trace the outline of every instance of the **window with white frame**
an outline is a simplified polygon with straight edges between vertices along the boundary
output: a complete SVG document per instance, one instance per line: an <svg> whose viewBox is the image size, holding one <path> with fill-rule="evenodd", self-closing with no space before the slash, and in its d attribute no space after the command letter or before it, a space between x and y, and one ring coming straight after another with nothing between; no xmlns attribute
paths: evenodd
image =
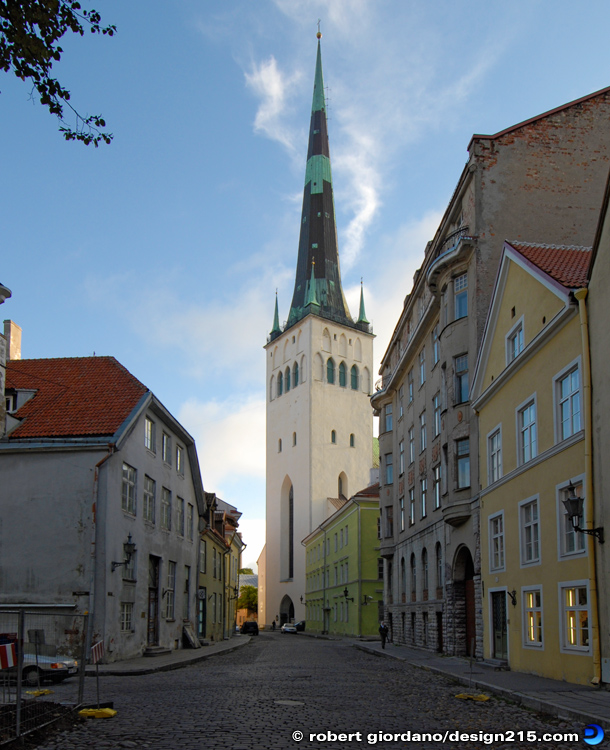
<svg viewBox="0 0 610 750"><path fill-rule="evenodd" d="M401 532L405 530L406 523L405 512L405 501L404 496L399 499L400 524L400 530Z"/></svg>
<svg viewBox="0 0 610 750"><path fill-rule="evenodd" d="M123 462L122 469L122 498L121 502L122 510L130 514L135 515L136 511L136 469Z"/></svg>
<svg viewBox="0 0 610 750"><path fill-rule="evenodd" d="M455 357L454 361L455 379L455 403L458 404L467 402L469 398L468 355L464 354L459 356Z"/></svg>
<svg viewBox="0 0 610 750"><path fill-rule="evenodd" d="M441 412L440 395L440 391L433 398L433 436L436 437L440 435L441 431Z"/></svg>
<svg viewBox="0 0 610 750"><path fill-rule="evenodd" d="M441 508L441 465L439 464L433 468L433 494L434 510Z"/></svg>
<svg viewBox="0 0 610 750"><path fill-rule="evenodd" d="M502 451L501 428L499 427L488 435L488 484L492 484L497 481L502 477Z"/></svg>
<svg viewBox="0 0 610 750"><path fill-rule="evenodd" d="M523 320L521 320L510 331L506 338L506 363L509 364L520 354L524 347L524 341Z"/></svg>
<svg viewBox="0 0 610 750"><path fill-rule="evenodd" d="M439 324L437 323L433 329L432 335L433 367L439 362L440 358L440 352L439 329Z"/></svg>
<svg viewBox="0 0 610 750"><path fill-rule="evenodd" d="M165 618L169 620L173 620L175 615L175 592L176 570L176 563L172 561L168 561L167 582L165 594L166 598L165 613Z"/></svg>
<svg viewBox="0 0 610 750"><path fill-rule="evenodd" d="M162 437L162 458L164 462L171 465L171 437L167 433L163 432Z"/></svg>
<svg viewBox="0 0 610 750"><path fill-rule="evenodd" d="M413 368L411 368L408 373L407 377L408 391L408 402L412 404L414 397L414 385Z"/></svg>
<svg viewBox="0 0 610 750"><path fill-rule="evenodd" d="M163 486L161 497L161 528L168 531L171 530L171 491L164 487Z"/></svg>
<svg viewBox="0 0 610 750"><path fill-rule="evenodd" d="M145 422L145 447L152 452L156 452L156 426L154 421L148 417L146 417Z"/></svg>
<svg viewBox="0 0 610 750"><path fill-rule="evenodd" d="M567 481L563 486L558 489L558 498L557 505L559 524L559 533L560 557L567 557L584 554L586 548L585 543L585 535L581 532L576 532L568 515L563 502L567 497L567 487L569 483ZM574 489L576 497L584 497L584 489L582 481L574 480ZM581 529L586 521L583 517L580 522Z"/></svg>
<svg viewBox="0 0 610 750"><path fill-rule="evenodd" d="M537 434L536 411L536 401L533 399L518 410L518 447L519 463L523 464L531 460L537 456Z"/></svg>
<svg viewBox="0 0 610 750"><path fill-rule="evenodd" d="M387 432L393 430L393 408L392 404L387 404L385 407L385 431Z"/></svg>
<svg viewBox="0 0 610 750"><path fill-rule="evenodd" d="M405 457L404 444L404 440L399 441L399 472L401 476L404 474L405 468Z"/></svg>
<svg viewBox="0 0 610 750"><path fill-rule="evenodd" d="M520 524L521 560L522 565L530 565L540 562L540 533L539 516L538 497L524 501L519 504Z"/></svg>
<svg viewBox="0 0 610 750"><path fill-rule="evenodd" d="M199 553L199 572L206 574L207 560L207 545L205 540L201 540L200 544Z"/></svg>
<svg viewBox="0 0 610 750"><path fill-rule="evenodd" d="M348 543L348 527L346 524L345 531L344 539L345 541L345 545L349 544Z"/></svg>
<svg viewBox="0 0 610 750"><path fill-rule="evenodd" d="M187 517L186 521L187 531L187 538L192 541L194 536L194 507L191 503L187 503Z"/></svg>
<svg viewBox="0 0 610 750"><path fill-rule="evenodd" d="M427 443L426 420L426 414L425 409L420 415L420 452L422 452L426 449Z"/></svg>
<svg viewBox="0 0 610 750"><path fill-rule="evenodd" d="M404 385L401 385L398 392L399 420L403 417L404 413Z"/></svg>
<svg viewBox="0 0 610 750"><path fill-rule="evenodd" d="M468 300L467 296L468 292L468 277L466 272L454 279L454 290L455 320L463 318L468 315Z"/></svg>
<svg viewBox="0 0 610 750"><path fill-rule="evenodd" d="M424 384L426 379L426 368L425 351L425 347L423 347L419 354L419 383L421 387Z"/></svg>
<svg viewBox="0 0 610 750"><path fill-rule="evenodd" d="M385 484L388 485L393 484L393 455L390 453L385 455L385 469L386 467Z"/></svg>
<svg viewBox="0 0 610 750"><path fill-rule="evenodd" d="M156 492L156 482L151 478L145 475L144 479L143 500L143 516L145 521L154 524L155 520Z"/></svg>
<svg viewBox="0 0 610 750"><path fill-rule="evenodd" d="M579 581L560 584L562 622L563 650L570 651L589 651L590 645L590 621L588 587L586 581Z"/></svg>
<svg viewBox="0 0 610 750"><path fill-rule="evenodd" d="M120 606L120 627L121 631L126 632L132 631L133 627L133 603L122 602Z"/></svg>
<svg viewBox="0 0 610 750"><path fill-rule="evenodd" d="M489 518L490 571L499 571L504 570L505 565L504 546L504 522L503 512Z"/></svg>
<svg viewBox="0 0 610 750"><path fill-rule="evenodd" d="M179 475L184 475L184 451L182 447L178 445L176 448L176 470Z"/></svg>
<svg viewBox="0 0 610 750"><path fill-rule="evenodd" d="M415 491L413 487L411 487L408 492L409 498L409 525L413 525L415 522Z"/></svg>
<svg viewBox="0 0 610 750"><path fill-rule="evenodd" d="M415 459L415 451L414 428L412 425L408 431L409 460L409 464L413 463Z"/></svg>
<svg viewBox="0 0 610 750"><path fill-rule="evenodd" d="M177 532L180 536L184 536L185 524L185 502L183 498L177 497Z"/></svg>
<svg viewBox="0 0 610 750"><path fill-rule="evenodd" d="M425 518L427 514L427 477L420 478L420 482L421 517Z"/></svg>
<svg viewBox="0 0 610 750"><path fill-rule="evenodd" d="M466 488L470 486L470 461L469 438L464 438L455 441L456 453L456 468L457 488L460 489Z"/></svg>
<svg viewBox="0 0 610 750"><path fill-rule="evenodd" d="M542 590L539 588L528 588L523 590L524 644L525 647L530 647L543 648L543 623Z"/></svg>
<svg viewBox="0 0 610 750"><path fill-rule="evenodd" d="M581 411L580 382L579 369L577 365L569 371L556 379L556 398L558 414L558 436L560 440L564 440L581 430Z"/></svg>

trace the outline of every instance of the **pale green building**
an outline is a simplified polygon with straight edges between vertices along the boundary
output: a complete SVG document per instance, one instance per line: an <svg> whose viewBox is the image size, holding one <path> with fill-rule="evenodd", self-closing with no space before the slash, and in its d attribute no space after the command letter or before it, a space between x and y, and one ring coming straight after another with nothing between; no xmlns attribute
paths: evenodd
<svg viewBox="0 0 610 750"><path fill-rule="evenodd" d="M379 555L379 483L360 491L348 501L344 497L328 499L338 509L301 542L306 549L306 590L304 598L308 631L349 636L377 635L383 596L383 562Z"/></svg>

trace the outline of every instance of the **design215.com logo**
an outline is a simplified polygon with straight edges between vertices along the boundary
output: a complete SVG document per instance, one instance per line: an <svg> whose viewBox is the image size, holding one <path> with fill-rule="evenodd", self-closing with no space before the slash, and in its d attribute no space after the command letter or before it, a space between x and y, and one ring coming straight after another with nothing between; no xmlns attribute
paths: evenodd
<svg viewBox="0 0 610 750"><path fill-rule="evenodd" d="M584 737L583 735L584 742L591 746L595 746L600 744L603 740L605 735L604 731L600 725L594 724L589 724L584 729Z"/></svg>

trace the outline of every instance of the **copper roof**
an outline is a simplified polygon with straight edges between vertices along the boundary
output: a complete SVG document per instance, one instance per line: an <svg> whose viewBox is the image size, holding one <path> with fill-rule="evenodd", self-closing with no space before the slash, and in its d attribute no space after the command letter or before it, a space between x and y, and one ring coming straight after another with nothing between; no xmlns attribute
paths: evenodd
<svg viewBox="0 0 610 750"><path fill-rule="evenodd" d="M6 374L6 389L32 390L37 393L12 415L23 421L10 435L10 439L111 436L115 434L148 389L132 375L114 357L85 357L79 358L36 359L12 360L7 363Z"/></svg>
<svg viewBox="0 0 610 750"><path fill-rule="evenodd" d="M587 286L587 278L590 261L592 256L590 247L550 245L544 244L513 242L509 241L509 245L518 251L528 260L544 272L568 289L577 289Z"/></svg>

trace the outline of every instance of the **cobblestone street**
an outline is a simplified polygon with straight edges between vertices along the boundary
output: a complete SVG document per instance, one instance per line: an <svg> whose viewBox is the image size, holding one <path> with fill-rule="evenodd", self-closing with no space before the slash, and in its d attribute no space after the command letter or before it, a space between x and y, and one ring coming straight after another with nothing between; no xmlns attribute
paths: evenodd
<svg viewBox="0 0 610 750"><path fill-rule="evenodd" d="M537 736L573 732L582 737L582 726L547 719L493 697L485 703L455 698L464 688L441 676L357 650L345 641L322 640L301 636L262 633L243 648L180 670L130 677L106 676L100 679L101 701L113 700L119 715L111 719L90 721L73 731L56 735L53 740L39 746L41 750L110 750L133 747L160 750L193 750L201 748L256 750L268 748L334 749L369 747L394 748L409 746L421 748L569 748L582 747L582 741L519 741L518 732L535 732ZM377 740L380 733L410 733L503 733L506 739L489 742L489 735L461 741L435 741ZM361 733L361 739L343 740L310 741L309 735L329 733ZM87 700L93 700L96 680L87 677ZM291 735L299 730L305 737L297 743Z"/></svg>

